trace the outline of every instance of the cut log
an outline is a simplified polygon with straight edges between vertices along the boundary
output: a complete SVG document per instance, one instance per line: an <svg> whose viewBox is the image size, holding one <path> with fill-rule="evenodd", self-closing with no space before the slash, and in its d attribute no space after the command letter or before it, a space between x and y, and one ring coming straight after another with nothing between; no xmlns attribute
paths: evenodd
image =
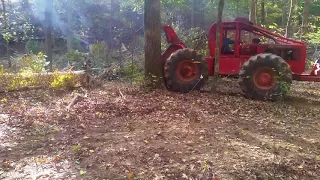
<svg viewBox="0 0 320 180"><path fill-rule="evenodd" d="M1 80L0 83L0 92L6 92L11 91L22 90L34 87L39 88L49 88L53 87L52 83L58 80L64 81L66 76L72 82L67 85L77 87L81 86L87 88L91 88L97 84L95 79L89 74L84 71L70 71L68 72L58 72L50 73L52 72L44 73L27 73L11 74L9 73L0 75Z"/></svg>

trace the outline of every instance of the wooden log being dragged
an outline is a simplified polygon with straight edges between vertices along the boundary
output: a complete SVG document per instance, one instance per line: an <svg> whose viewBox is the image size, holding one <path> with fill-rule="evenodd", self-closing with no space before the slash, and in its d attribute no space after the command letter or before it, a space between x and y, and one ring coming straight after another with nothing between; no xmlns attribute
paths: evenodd
<svg viewBox="0 0 320 180"><path fill-rule="evenodd" d="M49 76L60 75L64 75L71 74L80 75L85 73L85 71L63 71L61 72L53 72L37 73L21 73L17 74L11 73L1 74L0 76L3 77L14 77L18 75L21 76L25 77L34 76Z"/></svg>
<svg viewBox="0 0 320 180"><path fill-rule="evenodd" d="M98 84L94 78L88 73L84 71L70 71L68 72L56 72L50 73L52 72L44 73L30 73L8 74L0 74L0 92L4 92L11 91L29 89L33 89L33 87L40 88L48 88L52 87L52 83L55 81L66 81L66 79L71 79L72 83L68 84L69 85L76 86L76 87L80 86L88 88L88 87L92 87Z"/></svg>

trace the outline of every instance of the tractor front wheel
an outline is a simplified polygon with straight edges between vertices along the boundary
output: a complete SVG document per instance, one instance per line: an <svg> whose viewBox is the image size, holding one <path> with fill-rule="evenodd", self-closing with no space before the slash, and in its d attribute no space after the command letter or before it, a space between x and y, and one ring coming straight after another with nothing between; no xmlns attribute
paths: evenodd
<svg viewBox="0 0 320 180"><path fill-rule="evenodd" d="M164 75L166 84L169 89L176 92L187 93L194 90L199 90L203 87L205 83L208 78L208 69L207 62L203 59L201 55L198 55L196 51L191 49L186 48L178 50L171 54L171 56L166 60L164 68Z"/></svg>
<svg viewBox="0 0 320 180"><path fill-rule="evenodd" d="M268 53L264 54L260 54L252 57L246 62L243 65L239 75L240 80L239 84L241 89L247 98L259 100L267 100L276 101L285 96L289 92L292 81L292 73L288 64L280 57L273 54Z"/></svg>

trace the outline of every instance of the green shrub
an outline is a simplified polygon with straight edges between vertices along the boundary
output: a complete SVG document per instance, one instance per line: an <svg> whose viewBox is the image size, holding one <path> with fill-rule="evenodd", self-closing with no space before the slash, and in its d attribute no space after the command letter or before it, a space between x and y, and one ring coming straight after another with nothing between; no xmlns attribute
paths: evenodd
<svg viewBox="0 0 320 180"><path fill-rule="evenodd" d="M40 52L36 55L32 54L23 55L25 56L18 58L16 64L17 62L20 66L20 70L19 71L23 73L25 72L29 72L36 73L46 72L46 70L45 68L51 63L46 61L47 56L44 53Z"/></svg>
<svg viewBox="0 0 320 180"><path fill-rule="evenodd" d="M65 59L62 60L65 60L70 64L76 68L78 69L82 69L83 68L84 58L85 54L76 50L77 51L71 51L67 53L66 52Z"/></svg>
<svg viewBox="0 0 320 180"><path fill-rule="evenodd" d="M107 54L105 50L106 46L105 43L101 42L102 43L92 44L90 47L90 52L92 56L93 64L93 66L98 67L102 67L108 64L109 59L111 59L113 55L110 51L108 54Z"/></svg>
<svg viewBox="0 0 320 180"><path fill-rule="evenodd" d="M0 63L0 64L0 75L3 74L9 73L4 69L4 67L2 63Z"/></svg>
<svg viewBox="0 0 320 180"><path fill-rule="evenodd" d="M26 49L28 53L34 53L36 54L40 52L46 50L44 49L45 45L43 42L40 42L36 40L30 39L32 40L27 41L26 45Z"/></svg>
<svg viewBox="0 0 320 180"><path fill-rule="evenodd" d="M174 27L175 30L180 39L186 44L188 48L190 48L194 49L198 51L203 55L206 55L208 52L208 45L207 32L198 27L185 30L186 29L181 29L178 27ZM162 50L166 50L165 49L168 45L165 44L166 42L165 36L163 36L162 39Z"/></svg>
<svg viewBox="0 0 320 180"><path fill-rule="evenodd" d="M96 56L105 56L105 44L103 43L99 43L95 44L92 44L90 47L90 53Z"/></svg>
<svg viewBox="0 0 320 180"><path fill-rule="evenodd" d="M78 82L78 80L77 76L72 73L72 72L64 74L59 74L58 71L55 71L54 74L54 78L50 85L53 88L58 90L69 89L75 87Z"/></svg>
<svg viewBox="0 0 320 180"><path fill-rule="evenodd" d="M132 63L125 65L122 70L121 73L124 79L128 81L128 80L132 82L134 84L139 84L143 83L145 76L145 74L143 70L140 66L136 64L130 64Z"/></svg>

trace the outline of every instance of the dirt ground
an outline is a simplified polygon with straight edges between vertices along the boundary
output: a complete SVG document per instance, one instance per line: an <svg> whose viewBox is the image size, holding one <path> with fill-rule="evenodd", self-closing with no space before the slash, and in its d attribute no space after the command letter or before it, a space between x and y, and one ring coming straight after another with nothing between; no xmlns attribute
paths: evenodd
<svg viewBox="0 0 320 180"><path fill-rule="evenodd" d="M289 97L281 102L265 102L249 100L242 96L236 82L230 79L222 79L220 83L219 91L216 95L208 92L195 92L188 94L180 94L162 90L148 92L120 83L107 83L104 88L90 92L68 111L66 108L72 99L71 92L56 92L48 90L37 90L0 94L0 154L0 179L108 179L112 180L131 179L229 179L320 179L320 84L295 82Z"/></svg>

